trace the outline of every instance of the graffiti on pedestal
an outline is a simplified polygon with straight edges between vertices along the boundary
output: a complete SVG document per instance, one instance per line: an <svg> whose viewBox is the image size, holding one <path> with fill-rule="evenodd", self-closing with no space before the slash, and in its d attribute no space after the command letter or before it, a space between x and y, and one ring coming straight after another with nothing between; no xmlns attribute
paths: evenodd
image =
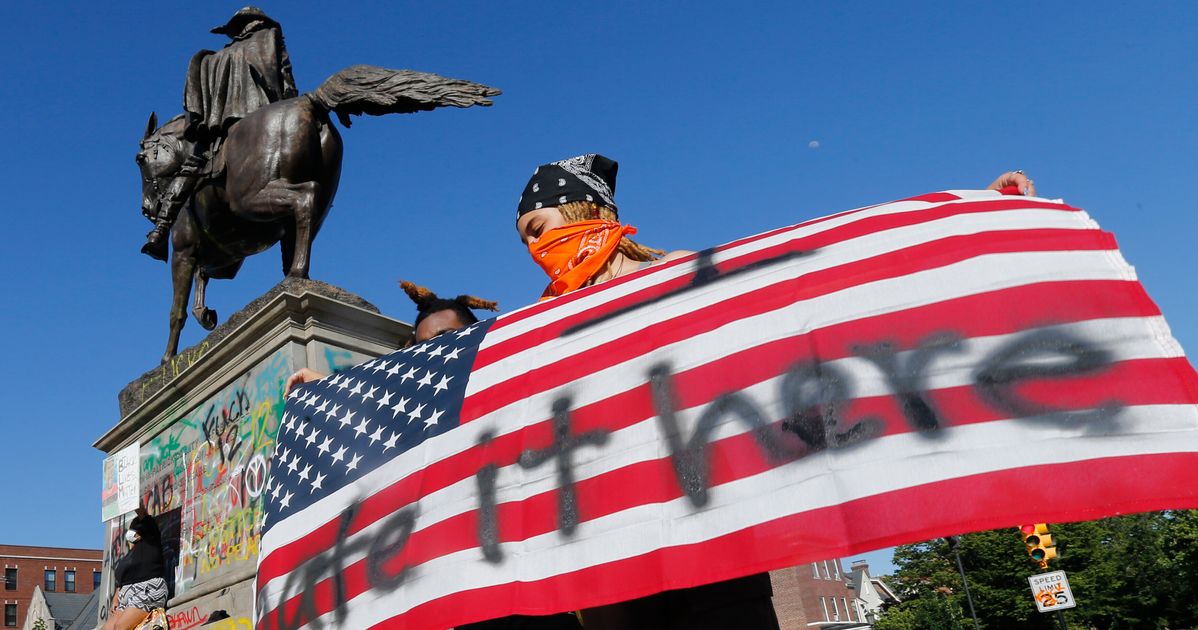
<svg viewBox="0 0 1198 630"><path fill-rule="evenodd" d="M242 375L214 395L200 401L190 401L186 413L171 421L168 427L141 446L141 498L148 511L156 516L162 533L173 596L185 593L194 583L214 574L252 565L256 560L264 514L263 497L270 471L270 461L284 403L283 385L291 369L288 350L281 349ZM125 553L122 537L126 516L109 521L105 566L109 568Z"/></svg>

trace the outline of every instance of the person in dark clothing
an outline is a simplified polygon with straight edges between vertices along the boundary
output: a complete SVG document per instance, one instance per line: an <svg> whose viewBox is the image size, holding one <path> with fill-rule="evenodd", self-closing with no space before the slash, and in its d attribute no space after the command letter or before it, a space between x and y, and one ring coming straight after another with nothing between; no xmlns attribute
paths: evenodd
<svg viewBox="0 0 1198 630"><path fill-rule="evenodd" d="M149 515L144 506L139 506L133 519L124 535L130 547L125 556L118 561L113 570L115 591L111 605L111 613L102 630L130 630L150 615L153 610L165 607L168 593L165 578L165 567L161 546L161 533L153 517Z"/></svg>

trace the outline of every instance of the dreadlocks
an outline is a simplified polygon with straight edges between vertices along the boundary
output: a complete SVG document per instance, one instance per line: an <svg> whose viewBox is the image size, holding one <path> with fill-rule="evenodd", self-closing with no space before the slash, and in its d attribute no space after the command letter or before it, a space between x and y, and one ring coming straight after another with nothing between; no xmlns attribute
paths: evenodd
<svg viewBox="0 0 1198 630"><path fill-rule="evenodd" d="M471 324L479 321L471 309L498 310L498 303L467 295L460 295L452 299L440 298L430 290L408 281L401 281L400 285L416 305L417 309L417 316L413 325L419 326L420 322L433 313L448 310L456 312L464 323Z"/></svg>
<svg viewBox="0 0 1198 630"><path fill-rule="evenodd" d="M612 221L618 221L617 213L611 208L591 201L582 200L564 203L558 207L567 224L589 220L602 219ZM637 243L624 236L617 247L617 251L632 260L639 262L653 261L664 255L665 251L652 248Z"/></svg>

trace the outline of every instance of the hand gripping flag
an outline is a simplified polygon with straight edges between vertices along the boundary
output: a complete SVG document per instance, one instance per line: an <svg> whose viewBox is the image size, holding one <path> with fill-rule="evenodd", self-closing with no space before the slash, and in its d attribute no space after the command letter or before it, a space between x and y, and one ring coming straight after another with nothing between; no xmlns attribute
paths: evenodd
<svg viewBox="0 0 1198 630"><path fill-rule="evenodd" d="M1144 510L1198 507L1198 378L1112 239L1083 212L1062 203L982 192L947 192L849 211L737 241L507 314L300 387L289 398L274 460L256 584L257 628L441 628L515 613L534 614L577 609L933 537L1029 522L1080 520Z"/></svg>

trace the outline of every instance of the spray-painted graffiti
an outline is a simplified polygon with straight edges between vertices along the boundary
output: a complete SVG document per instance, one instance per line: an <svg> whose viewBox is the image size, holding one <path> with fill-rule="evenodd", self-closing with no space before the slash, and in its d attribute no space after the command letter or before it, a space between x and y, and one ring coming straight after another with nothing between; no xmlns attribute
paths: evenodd
<svg viewBox="0 0 1198 630"><path fill-rule="evenodd" d="M156 515L163 533L173 595L183 594L200 580L250 565L256 560L264 511L262 497L270 471L270 460L284 403L283 386L291 368L288 350L280 350L209 398L180 406L185 411L162 432L141 446L141 474L142 502L150 513ZM106 568L110 568L124 553L124 519L109 521L109 548L106 554ZM189 627L189 620L180 618L179 627Z"/></svg>
<svg viewBox="0 0 1198 630"><path fill-rule="evenodd" d="M197 606L191 606L190 608L174 611L169 616L169 627L172 630L189 630L205 623L208 619L208 613L201 611Z"/></svg>

